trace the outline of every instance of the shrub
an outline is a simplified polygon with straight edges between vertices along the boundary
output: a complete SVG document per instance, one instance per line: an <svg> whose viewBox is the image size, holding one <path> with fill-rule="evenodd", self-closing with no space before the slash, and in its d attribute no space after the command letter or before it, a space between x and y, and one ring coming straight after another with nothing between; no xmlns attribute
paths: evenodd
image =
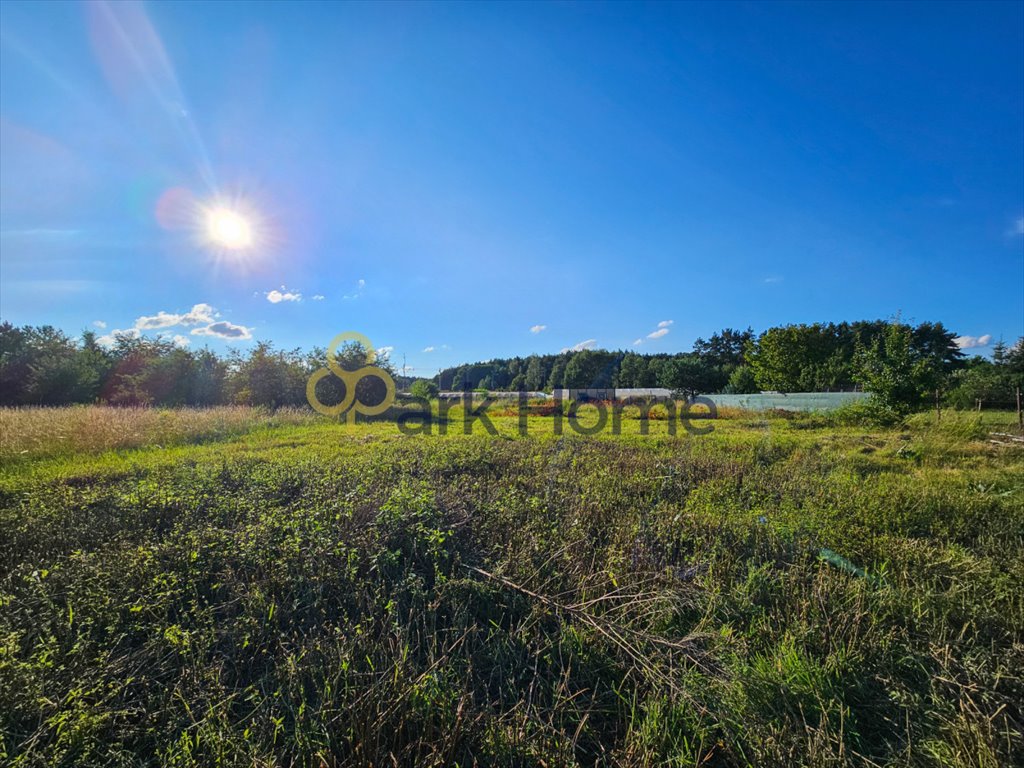
<svg viewBox="0 0 1024 768"><path fill-rule="evenodd" d="M437 396L438 392L438 387L433 381L425 379L418 379L410 386L410 393L417 398L429 400Z"/></svg>

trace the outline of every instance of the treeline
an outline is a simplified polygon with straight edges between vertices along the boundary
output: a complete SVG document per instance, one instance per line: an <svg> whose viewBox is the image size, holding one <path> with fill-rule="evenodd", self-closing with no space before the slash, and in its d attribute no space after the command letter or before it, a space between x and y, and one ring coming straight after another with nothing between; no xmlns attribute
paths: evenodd
<svg viewBox="0 0 1024 768"><path fill-rule="evenodd" d="M122 406L206 406L236 404L270 407L305 406L307 381L312 373L324 366L325 349L316 348L307 353L300 350L279 350L261 341L245 354L235 351L222 358L208 349L192 350L181 348L168 340L119 335L110 349L100 345L94 332L86 331L77 340L50 326L20 328L4 322L0 326L0 405L58 405L84 403L103 403ZM359 344L348 344L338 351L341 367L351 370L363 366L367 355ZM339 397L338 392L331 392L333 376L317 387L325 403ZM402 382L386 359L378 357L374 364L388 370L401 386ZM372 388L375 380L365 379L367 388Z"/></svg>
<svg viewBox="0 0 1024 768"><path fill-rule="evenodd" d="M912 405L939 390L947 403L961 407L1012 407L1024 373L1024 338L1011 349L997 343L991 360L976 356L968 359L957 346L954 334L939 323L904 324L896 321L777 326L757 335L752 331L728 329L696 341L691 352L672 354L641 354L630 351L586 350L494 360L445 369L433 381L440 389L549 390L557 388L664 387L680 394L866 390L876 392L891 389L893 398ZM244 353L234 351L222 357L207 349L189 350L163 339L121 335L110 348L100 345L93 331L74 339L52 327L17 327L0 323L0 406L100 403L116 405L192 406L236 404L276 407L305 405L307 378L324 365L325 350L280 350L263 341ZM365 365L366 353L358 344L347 345L338 353L342 366L351 370ZM325 404L339 398L339 384L329 376L316 389ZM373 402L378 381L369 377L361 382L360 402ZM385 358L374 363L388 370L402 390L413 382L400 376Z"/></svg>
<svg viewBox="0 0 1024 768"><path fill-rule="evenodd" d="M707 340L697 339L693 352L676 354L642 354L631 352L586 349L555 354L492 360L488 362L463 365L441 371L436 380L441 390L473 389L546 391L561 388L658 387L694 393L720 392L731 386L740 387L739 391L753 391L754 383L739 375L736 382L730 382L736 371L743 366L746 345L755 338L752 330L739 331L726 329Z"/></svg>
<svg viewBox="0 0 1024 768"><path fill-rule="evenodd" d="M1024 340L1011 349L997 343L991 361L979 356L967 358L956 343L956 335L940 323L924 322L914 326L895 321L877 321L801 324L773 327L756 336L753 330L726 329L694 344L692 351L674 354L642 354L631 351L586 350L492 360L445 369L435 378L441 390L469 389L548 391L558 388L660 387L684 394L839 391L882 388L886 375L901 375L922 393L940 389L944 398L960 406L984 403L1012 406L1021 374ZM894 370L896 355L903 356L906 369L902 374Z"/></svg>
<svg viewBox="0 0 1024 768"><path fill-rule="evenodd" d="M851 390L857 386L854 359L858 347L869 347L882 338L889 323L882 321L851 322L773 327L758 336L750 329L739 331L728 328L706 339L697 339L691 352L652 355L621 351L590 350L496 360L451 368L440 373L438 383L441 389L457 389L464 386L501 390L606 387L661 387L688 393L747 393L767 390L787 392ZM962 364L964 357L954 340L956 335L938 323L925 323L909 328L913 353L933 360L948 373Z"/></svg>

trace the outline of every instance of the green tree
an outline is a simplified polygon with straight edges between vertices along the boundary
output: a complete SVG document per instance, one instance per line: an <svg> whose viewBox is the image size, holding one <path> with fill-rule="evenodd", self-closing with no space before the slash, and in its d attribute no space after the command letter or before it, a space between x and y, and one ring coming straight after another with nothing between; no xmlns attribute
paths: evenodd
<svg viewBox="0 0 1024 768"><path fill-rule="evenodd" d="M742 365L733 370L724 391L731 394L748 394L757 393L760 391L753 371L750 366Z"/></svg>
<svg viewBox="0 0 1024 768"><path fill-rule="evenodd" d="M759 389L785 392L799 391L809 360L810 350L808 326L791 325L769 329L760 335L756 342L749 342L745 357L754 374Z"/></svg>
<svg viewBox="0 0 1024 768"><path fill-rule="evenodd" d="M433 381L426 379L418 379L411 385L410 392L412 396L421 399L430 400L437 396L438 392L438 387Z"/></svg>
<svg viewBox="0 0 1024 768"><path fill-rule="evenodd" d="M687 397L691 397L717 390L717 370L708 366L695 352L678 356L665 366L668 373L667 386L675 392Z"/></svg>
<svg viewBox="0 0 1024 768"><path fill-rule="evenodd" d="M705 370L703 377L708 392L720 391L727 386L731 374L745 362L745 352L747 345L754 337L753 330L738 331L731 328L727 328L705 340L699 337L694 344L694 352L699 358Z"/></svg>
<svg viewBox="0 0 1024 768"><path fill-rule="evenodd" d="M207 349L202 349L193 356L190 405L199 406L209 406L226 403L225 391L228 375L228 367L226 362Z"/></svg>
<svg viewBox="0 0 1024 768"><path fill-rule="evenodd" d="M526 369L524 385L527 390L534 391L538 391L544 388L546 381L546 373L543 359L539 356L533 355L529 357Z"/></svg>
<svg viewBox="0 0 1024 768"><path fill-rule="evenodd" d="M897 414L905 414L924 405L928 394L937 386L939 379L938 365L934 356L917 352L912 347L912 331L910 327L897 322L888 326L883 337L877 338L871 346L859 345L855 354L855 377L877 400L885 408Z"/></svg>
<svg viewBox="0 0 1024 768"><path fill-rule="evenodd" d="M568 354L564 353L556 357L552 365L551 371L546 388L550 391L556 389L561 388L565 386L565 374L569 358Z"/></svg>
<svg viewBox="0 0 1024 768"><path fill-rule="evenodd" d="M629 352L624 355L620 364L617 380L617 387L629 388L648 387L648 369L647 358L634 352Z"/></svg>
<svg viewBox="0 0 1024 768"><path fill-rule="evenodd" d="M566 366L564 377L564 387L573 389L602 388L611 387L614 373L615 356L602 350L593 350L585 349L573 354Z"/></svg>
<svg viewBox="0 0 1024 768"><path fill-rule="evenodd" d="M26 330L15 326L6 321L0 324L0 405L18 405L27 402L28 378L33 357Z"/></svg>

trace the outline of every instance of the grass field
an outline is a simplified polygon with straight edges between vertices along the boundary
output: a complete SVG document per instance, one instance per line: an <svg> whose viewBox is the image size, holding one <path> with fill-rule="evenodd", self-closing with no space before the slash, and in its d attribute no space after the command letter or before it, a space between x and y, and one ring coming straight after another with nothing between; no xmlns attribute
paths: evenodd
<svg viewBox="0 0 1024 768"><path fill-rule="evenodd" d="M1024 765L1024 449L988 441L989 432L1010 431L1013 415L918 415L896 430L837 426L822 416L717 419L712 435L668 437L656 421L647 437L628 419L620 437L553 436L550 418L530 417L530 436L517 436L514 415L496 419L501 435L404 436L389 421L348 427L296 414L121 412L86 408L0 413L0 762L11 765L443 766Z"/></svg>

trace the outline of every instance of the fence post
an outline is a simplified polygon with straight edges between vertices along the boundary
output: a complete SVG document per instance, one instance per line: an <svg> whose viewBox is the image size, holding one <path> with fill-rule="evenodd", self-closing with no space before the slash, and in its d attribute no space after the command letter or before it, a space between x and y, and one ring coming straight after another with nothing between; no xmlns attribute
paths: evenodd
<svg viewBox="0 0 1024 768"><path fill-rule="evenodd" d="M1024 435L1024 411L1022 411L1022 393L1020 383L1016 387L1016 406L1019 429Z"/></svg>

